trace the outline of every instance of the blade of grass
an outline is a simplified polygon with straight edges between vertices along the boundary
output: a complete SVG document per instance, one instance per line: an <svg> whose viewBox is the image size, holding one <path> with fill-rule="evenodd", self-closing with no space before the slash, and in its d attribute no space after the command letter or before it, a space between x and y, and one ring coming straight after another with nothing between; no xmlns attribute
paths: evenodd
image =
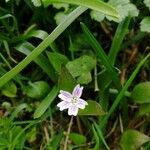
<svg viewBox="0 0 150 150"><path fill-rule="evenodd" d="M94 136L96 144L95 145L93 149L94 150L95 150L99 149L100 141L99 142L99 137L94 127L94 125L92 125L92 129Z"/></svg>
<svg viewBox="0 0 150 150"><path fill-rule="evenodd" d="M89 41L89 43L95 51L96 55L107 69L112 79L118 90L120 90L121 86L118 76L114 69L114 68L110 62L106 54L101 46L95 38L90 31L86 26L85 24L81 23L81 26L83 31L86 36L88 41Z"/></svg>
<svg viewBox="0 0 150 150"><path fill-rule="evenodd" d="M130 17L125 18L120 24L119 24L115 33L114 39L113 39L112 43L108 56L109 59L111 64L114 65L116 58L122 44L124 38L128 30L128 28L130 21Z"/></svg>
<svg viewBox="0 0 150 150"><path fill-rule="evenodd" d="M98 125L94 122L94 125L101 140L105 146L106 149L109 150L110 150L110 149L106 142L101 130Z"/></svg>
<svg viewBox="0 0 150 150"><path fill-rule="evenodd" d="M50 108L50 105L57 95L58 93L58 89L55 85L52 90L50 92L40 104L37 109L36 109L34 114L34 118L38 118L42 116L47 109L49 106Z"/></svg>
<svg viewBox="0 0 150 150"><path fill-rule="evenodd" d="M121 49L125 49L126 48L134 43L136 43L143 39L144 38L149 35L148 33L139 31L139 33L135 35L128 41L124 43L123 44L121 47Z"/></svg>
<svg viewBox="0 0 150 150"><path fill-rule="evenodd" d="M44 5L47 6L50 4L55 3L66 3L78 5L86 7L94 10L99 11L107 15L114 17L118 19L119 17L119 15L115 8L114 8L110 5L102 1L98 0L42 0Z"/></svg>
<svg viewBox="0 0 150 150"><path fill-rule="evenodd" d="M66 19L64 19L62 23L56 27L54 31L42 42L24 59L16 66L11 70L4 75L0 78L0 87L1 87L15 76L22 70L32 61L41 53L47 48L50 44L51 43L68 27L75 19L85 11L88 9L84 7L79 7L77 8L66 17Z"/></svg>
<svg viewBox="0 0 150 150"><path fill-rule="evenodd" d="M117 107L119 103L124 96L124 95L128 88L131 84L134 79L138 73L140 69L144 64L149 57L150 57L150 52L145 58L144 57L133 72L123 88L122 89L116 98L113 104L107 114L101 122L100 126L102 130L104 128L107 122L107 121L111 115Z"/></svg>
<svg viewBox="0 0 150 150"><path fill-rule="evenodd" d="M56 75L54 70L51 64L50 64L48 59L42 54L40 54L37 58L33 60L36 64L40 66L43 71L49 76L52 81L56 81ZM35 50L35 48L32 44L28 42L25 42L20 45L17 45L15 48L16 50L26 55L26 56L30 55L34 48Z"/></svg>

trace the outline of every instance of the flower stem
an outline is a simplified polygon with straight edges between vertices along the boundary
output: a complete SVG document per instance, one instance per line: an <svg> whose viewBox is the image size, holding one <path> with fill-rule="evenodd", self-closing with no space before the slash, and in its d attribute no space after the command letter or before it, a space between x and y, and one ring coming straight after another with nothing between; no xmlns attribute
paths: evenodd
<svg viewBox="0 0 150 150"><path fill-rule="evenodd" d="M72 115L70 121L69 126L67 132L65 141L64 145L64 149L62 150L67 150L67 145L69 137L70 131L71 131L71 127L73 122L73 117Z"/></svg>

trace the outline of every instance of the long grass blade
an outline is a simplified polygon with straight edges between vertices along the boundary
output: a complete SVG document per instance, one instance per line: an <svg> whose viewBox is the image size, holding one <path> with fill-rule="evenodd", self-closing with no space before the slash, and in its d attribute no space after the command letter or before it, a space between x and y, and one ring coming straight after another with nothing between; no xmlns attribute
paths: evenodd
<svg viewBox="0 0 150 150"><path fill-rule="evenodd" d="M1 87L15 76L22 70L32 61L41 53L58 37L75 19L85 11L88 9L84 7L82 7L81 6L77 8L67 16L61 24L57 26L53 32L42 42L24 59L16 66L11 70L4 75L0 78L0 87Z"/></svg>
<svg viewBox="0 0 150 150"><path fill-rule="evenodd" d="M132 82L138 73L140 69L144 64L149 57L150 57L150 52L145 58L144 57L133 72L123 88L122 89L116 98L113 104L107 114L101 122L100 127L103 128L104 128L104 127L107 122L107 121L111 115L115 110L117 107L119 103L122 99L129 86L130 86Z"/></svg>

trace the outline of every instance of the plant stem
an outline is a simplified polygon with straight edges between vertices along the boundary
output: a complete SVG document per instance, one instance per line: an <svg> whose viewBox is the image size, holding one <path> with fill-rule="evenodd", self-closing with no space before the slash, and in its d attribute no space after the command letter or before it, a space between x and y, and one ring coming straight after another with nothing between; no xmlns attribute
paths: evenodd
<svg viewBox="0 0 150 150"><path fill-rule="evenodd" d="M119 93L117 89L109 89L109 93L114 94L118 94ZM131 96L131 92L127 91L126 90L124 94L126 97L130 97Z"/></svg>
<svg viewBox="0 0 150 150"><path fill-rule="evenodd" d="M73 117L72 115L70 121L69 126L67 132L65 141L64 145L64 149L62 150L67 150L67 145L69 137L70 131L71 131L71 127L73 122Z"/></svg>

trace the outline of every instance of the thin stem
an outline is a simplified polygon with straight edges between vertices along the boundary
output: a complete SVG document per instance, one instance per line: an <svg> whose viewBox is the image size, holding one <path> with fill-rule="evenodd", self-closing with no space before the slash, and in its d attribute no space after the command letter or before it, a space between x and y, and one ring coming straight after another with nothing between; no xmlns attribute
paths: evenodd
<svg viewBox="0 0 150 150"><path fill-rule="evenodd" d="M67 146L70 132L71 131L71 127L73 122L73 117L72 115L70 121L69 126L67 132L65 141L64 145L64 149L62 150L67 150Z"/></svg>
<svg viewBox="0 0 150 150"><path fill-rule="evenodd" d="M97 66L95 66L94 71L95 84L95 91L99 91L98 83L97 78Z"/></svg>
<svg viewBox="0 0 150 150"><path fill-rule="evenodd" d="M117 89L109 89L109 93L114 94L118 94L119 93ZM125 91L124 95L127 97L131 97L131 92L127 91Z"/></svg>

